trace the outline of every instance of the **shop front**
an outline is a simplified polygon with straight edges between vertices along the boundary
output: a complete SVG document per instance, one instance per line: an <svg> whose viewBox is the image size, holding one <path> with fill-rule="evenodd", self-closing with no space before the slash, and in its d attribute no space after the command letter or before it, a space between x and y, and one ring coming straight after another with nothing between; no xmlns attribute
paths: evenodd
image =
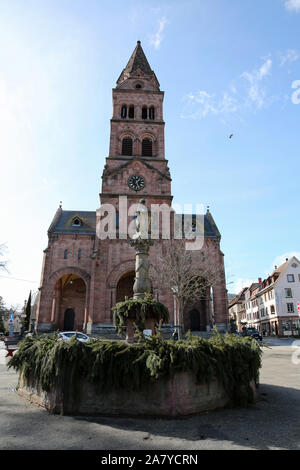
<svg viewBox="0 0 300 470"><path fill-rule="evenodd" d="M281 320L279 323L279 332L280 336L288 337L291 336L300 336L300 320L297 318L286 318L288 319Z"/></svg>

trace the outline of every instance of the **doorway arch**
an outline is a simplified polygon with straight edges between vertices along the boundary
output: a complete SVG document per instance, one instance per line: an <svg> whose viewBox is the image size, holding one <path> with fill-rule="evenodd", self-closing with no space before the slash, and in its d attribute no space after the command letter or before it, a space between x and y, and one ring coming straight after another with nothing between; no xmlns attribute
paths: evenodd
<svg viewBox="0 0 300 470"><path fill-rule="evenodd" d="M74 330L75 316L75 312L73 308L68 308L65 310L64 317L64 331L72 331Z"/></svg>
<svg viewBox="0 0 300 470"><path fill-rule="evenodd" d="M200 313L197 309L193 309L189 312L190 326L190 330L193 331L200 331Z"/></svg>
<svg viewBox="0 0 300 470"><path fill-rule="evenodd" d="M133 288L135 277L135 273L133 270L122 275L119 280L117 284L116 291L116 302L120 302L125 300L125 297L132 298L133 296Z"/></svg>
<svg viewBox="0 0 300 470"><path fill-rule="evenodd" d="M83 331L85 322L86 312L87 294L86 283L82 277L73 273L65 274L56 281L54 295L53 306L55 306L54 323L58 329L61 329L65 331Z"/></svg>

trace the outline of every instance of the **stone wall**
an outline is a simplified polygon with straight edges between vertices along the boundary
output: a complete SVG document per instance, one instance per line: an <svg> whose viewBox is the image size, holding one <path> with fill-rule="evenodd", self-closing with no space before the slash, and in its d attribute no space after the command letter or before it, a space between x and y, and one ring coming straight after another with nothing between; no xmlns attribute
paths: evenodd
<svg viewBox="0 0 300 470"><path fill-rule="evenodd" d="M158 380L146 388L132 391L124 390L105 392L97 392L95 386L85 381L80 384L80 391L77 397L77 403L67 403L62 411L62 396L59 389L54 389L49 392L44 392L38 384L25 384L21 376L19 381L18 394L36 405L40 406L52 413L63 413L67 415L100 415L123 416L156 416L167 417L186 416L225 407L230 402L223 387L218 381L214 380L207 384L197 384L192 374L183 372L177 374L171 379L162 379ZM256 390L253 382L251 386L256 398Z"/></svg>

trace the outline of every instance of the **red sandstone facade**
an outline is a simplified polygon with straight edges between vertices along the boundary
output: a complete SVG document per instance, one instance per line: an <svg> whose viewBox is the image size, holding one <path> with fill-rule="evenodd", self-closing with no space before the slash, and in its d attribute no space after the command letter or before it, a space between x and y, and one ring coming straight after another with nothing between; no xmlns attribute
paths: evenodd
<svg viewBox="0 0 300 470"><path fill-rule="evenodd" d="M44 254L36 327L40 333L58 329L71 330L77 329L92 333L97 333L112 327L112 307L118 301L132 295L135 263L135 250L131 248L128 239L100 239L96 234L96 227L99 222L99 214L94 211L66 211L59 207L48 230L49 242ZM126 196L128 208L142 198L146 200L146 205L150 210L151 204L165 204L171 207L172 200L171 189L171 179L168 162L165 158L163 104L164 95L138 41L137 45L126 67L122 72L113 91L113 116L111 121L110 149L102 177L102 190L100 196L100 204L112 204L119 213L119 196ZM217 281L213 287L213 301L208 288L206 297L188 308L184 313L184 329L207 330L214 324L220 329L226 329L228 322L228 307L223 255L220 249L220 234L209 211L204 216L205 241L201 250L191 251L193 262L213 264L218 272ZM174 300L171 292L159 285L152 279L153 294L170 309L170 323L174 324ZM164 247L168 240L158 239L150 249L150 263L163 253ZM143 178L141 186L133 188L129 185L131 176ZM133 217L128 216L128 222L132 222Z"/></svg>

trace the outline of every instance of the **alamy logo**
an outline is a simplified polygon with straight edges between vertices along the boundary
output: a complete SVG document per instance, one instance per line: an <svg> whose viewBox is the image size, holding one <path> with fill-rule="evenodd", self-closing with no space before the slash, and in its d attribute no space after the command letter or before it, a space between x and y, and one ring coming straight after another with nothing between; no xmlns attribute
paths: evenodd
<svg viewBox="0 0 300 470"><path fill-rule="evenodd" d="M293 340L292 347L296 349L295 350L292 354L292 363L296 365L299 365L300 363L300 340L295 340L294 342Z"/></svg>
<svg viewBox="0 0 300 470"><path fill-rule="evenodd" d="M291 101L292 99L293 104L300 104L300 80L295 80L292 84L292 88L297 90L292 94Z"/></svg>
<svg viewBox="0 0 300 470"><path fill-rule="evenodd" d="M112 204L104 204L99 207L96 212L97 216L96 233L99 239L124 239L136 237L137 233L141 239L186 239L185 246L186 250L200 250L203 246L205 234L204 217L204 206L201 204L196 204L196 214L192 215L193 205L187 204L183 206L183 211L179 205L170 206L166 204L152 204L147 208L143 199L137 204L133 204L128 208L128 201L126 196L120 196L116 206Z"/></svg>

